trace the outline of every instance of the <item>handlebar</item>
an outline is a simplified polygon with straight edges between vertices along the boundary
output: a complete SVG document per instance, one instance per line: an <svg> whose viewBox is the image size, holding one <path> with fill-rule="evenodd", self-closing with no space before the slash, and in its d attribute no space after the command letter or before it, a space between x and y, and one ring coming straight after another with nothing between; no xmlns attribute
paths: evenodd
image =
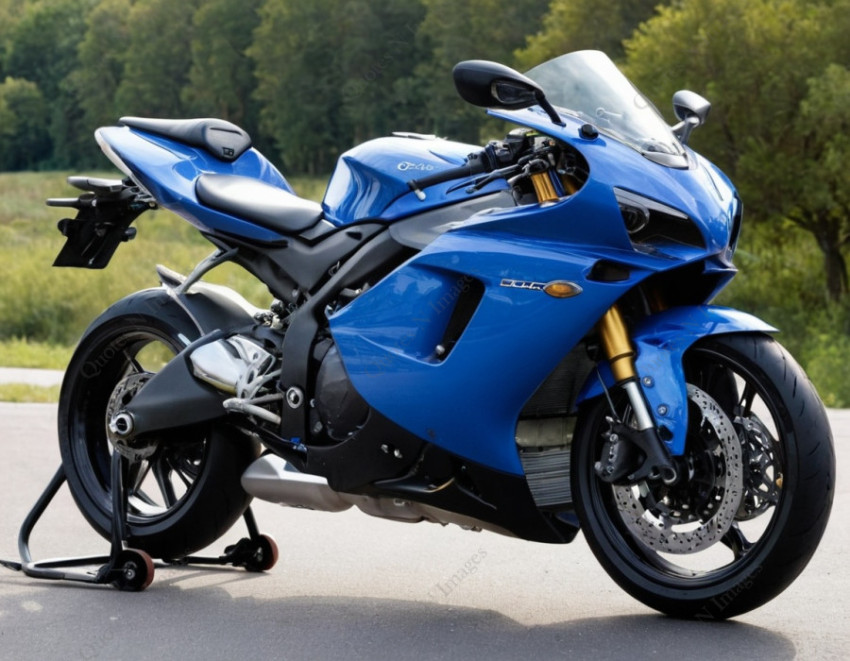
<svg viewBox="0 0 850 661"><path fill-rule="evenodd" d="M408 181L408 186L417 196L421 200L425 199L424 189L442 183L456 179L469 177L491 171L492 168L485 150L479 152L470 154L466 164L417 179Z"/></svg>
<svg viewBox="0 0 850 661"><path fill-rule="evenodd" d="M420 200L425 200L423 189L442 183L456 179L472 177L476 175L492 172L514 162L515 155L510 146L506 144L497 142L490 142L483 150L468 155L467 161L464 165L439 172L422 178L410 180L408 186Z"/></svg>

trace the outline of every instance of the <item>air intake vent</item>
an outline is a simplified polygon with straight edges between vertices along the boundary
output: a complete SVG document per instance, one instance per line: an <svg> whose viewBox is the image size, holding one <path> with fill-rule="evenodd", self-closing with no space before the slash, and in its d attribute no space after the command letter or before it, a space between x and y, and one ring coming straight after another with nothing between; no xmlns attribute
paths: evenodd
<svg viewBox="0 0 850 661"><path fill-rule="evenodd" d="M520 453L520 457L533 498L538 507L552 507L558 505L569 505L572 501L570 483L570 447L565 447L556 448L536 449L523 449Z"/></svg>

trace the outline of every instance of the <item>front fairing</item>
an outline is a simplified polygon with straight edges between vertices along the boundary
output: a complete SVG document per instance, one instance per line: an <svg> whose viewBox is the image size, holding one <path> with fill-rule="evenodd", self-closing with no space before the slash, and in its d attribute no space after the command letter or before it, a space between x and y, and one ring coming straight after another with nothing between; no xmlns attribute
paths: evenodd
<svg viewBox="0 0 850 661"><path fill-rule="evenodd" d="M587 159L589 174L588 181L579 193L556 204L563 204L565 222L570 222L569 236L571 241L588 234L588 241L598 242L605 235L609 241L626 250L637 250L688 261L715 254L730 263L734 246L735 218L740 212L740 202L731 183L715 166L691 150L686 148L688 168L673 168L649 160L639 152L604 134L599 134L592 138L583 137L582 128L586 122L563 114L564 126L556 126L543 111L536 107L519 111L489 110L490 114L513 123L532 128L565 142L578 150ZM623 222L614 189L627 190L683 212L698 229L704 240L704 247L678 245L673 241L660 241L637 247L630 238ZM584 217L581 223L566 220L575 216L568 208L575 203L584 206L586 197L594 197L595 216Z"/></svg>

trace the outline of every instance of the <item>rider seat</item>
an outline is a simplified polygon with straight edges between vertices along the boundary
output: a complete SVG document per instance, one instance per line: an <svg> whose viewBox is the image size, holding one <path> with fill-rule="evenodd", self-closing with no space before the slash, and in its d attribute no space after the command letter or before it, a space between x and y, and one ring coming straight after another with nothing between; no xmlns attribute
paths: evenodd
<svg viewBox="0 0 850 661"><path fill-rule="evenodd" d="M322 207L318 203L300 198L285 190L259 180L237 175L207 173L198 177L195 187L199 201L212 208L253 222L264 227L286 234L297 234L315 225L322 217Z"/></svg>

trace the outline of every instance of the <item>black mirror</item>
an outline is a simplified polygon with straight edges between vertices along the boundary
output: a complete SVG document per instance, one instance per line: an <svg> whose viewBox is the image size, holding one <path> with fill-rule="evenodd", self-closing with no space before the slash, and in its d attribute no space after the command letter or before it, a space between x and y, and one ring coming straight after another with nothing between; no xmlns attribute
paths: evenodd
<svg viewBox="0 0 850 661"><path fill-rule="evenodd" d="M453 74L456 89L464 100L476 106L514 110L526 108L539 104L556 124L563 125L560 117L545 97L545 93L535 82L511 68L495 62L480 60L462 61L454 67Z"/></svg>
<svg viewBox="0 0 850 661"><path fill-rule="evenodd" d="M705 122L711 107L710 102L700 95L688 90L680 90L673 95L673 105L674 113L681 122L672 128L683 144L686 144L692 131Z"/></svg>

